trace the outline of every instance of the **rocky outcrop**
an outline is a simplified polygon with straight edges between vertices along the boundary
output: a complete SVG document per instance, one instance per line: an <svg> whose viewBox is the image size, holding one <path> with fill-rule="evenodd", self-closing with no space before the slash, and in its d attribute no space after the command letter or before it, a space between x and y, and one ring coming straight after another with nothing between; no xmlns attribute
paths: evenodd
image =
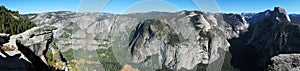
<svg viewBox="0 0 300 71"><path fill-rule="evenodd" d="M182 22L178 24L171 24L172 21L154 20L145 20L139 23L136 28L130 36L130 40L129 46L133 60L134 62L141 63L146 66L147 61L152 61L148 58L155 54L158 54L159 60L158 65L165 66L174 70L179 70L183 68L190 70L194 68L198 64L211 64L219 59L224 55L218 51L227 50L230 45L227 40L234 37L238 37L238 33L241 31L246 31L248 24L242 16L238 15L230 14L226 15L220 14L207 14L202 12L198 12L194 11L196 12L184 13L188 16L177 17L178 20L186 21L188 22ZM228 19L223 20L223 16ZM213 67L219 67L217 65ZM173 29L176 27L178 29Z"/></svg>
<svg viewBox="0 0 300 71"><path fill-rule="evenodd" d="M274 19L271 21L275 21L282 20L291 21L289 16L287 12L282 8L280 7L275 7L273 12L272 13L271 17Z"/></svg>
<svg viewBox="0 0 300 71"><path fill-rule="evenodd" d="M247 44L250 46L254 47L258 52L259 53L259 57L261 58L258 64L262 64L262 66L266 66L264 64L267 62L270 57L279 53L287 53L296 52L300 49L297 49L299 42L294 39L296 39L300 38L296 35L300 33L299 30L295 30L295 29L300 28L298 25L294 24L291 23L288 16L286 12L281 8L276 7L272 13L273 13L271 16L261 23L258 24L252 34L250 39ZM265 28L268 27L270 28Z"/></svg>
<svg viewBox="0 0 300 71"><path fill-rule="evenodd" d="M268 66L268 70L271 71L299 71L300 69L300 61L299 63L300 59L300 55L298 54L280 54L276 56L275 56L270 59L270 62Z"/></svg>
<svg viewBox="0 0 300 71"><path fill-rule="evenodd" d="M7 42L2 42L5 44L1 44L1 48L0 59L2 61L0 65L0 70L30 70L30 71L34 70L39 71L58 70L67 70L67 64L66 62L57 49L58 48L50 47L50 46L53 39L53 35L52 31L56 29L55 27L51 26L43 26L39 27L35 27L28 30L22 33L16 35L6 36L1 35L1 40L3 39ZM59 57L54 58L55 55L59 55ZM50 57L49 55L50 53L53 57ZM61 65L59 66L54 66L56 65Z"/></svg>
<svg viewBox="0 0 300 71"><path fill-rule="evenodd" d="M264 71L267 67L267 63L270 59L272 57L279 54L286 53L295 53L299 52L299 48L298 47L300 43L298 40L300 39L298 35L300 33L299 29L300 27L298 24L292 23L288 15L284 9L279 7L275 7L274 10L269 13L270 15L265 17L261 22L255 23L250 23L251 28L250 28L248 33L242 34L240 38L232 40L230 43L234 45L231 48L232 53L233 57L232 61L234 65L242 70L260 70Z"/></svg>

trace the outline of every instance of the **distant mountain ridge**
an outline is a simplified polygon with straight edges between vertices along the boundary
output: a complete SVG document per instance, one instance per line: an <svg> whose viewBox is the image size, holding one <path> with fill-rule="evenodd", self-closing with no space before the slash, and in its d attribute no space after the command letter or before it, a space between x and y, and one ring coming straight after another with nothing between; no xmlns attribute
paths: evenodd
<svg viewBox="0 0 300 71"><path fill-rule="evenodd" d="M289 15L293 23L298 23L299 25L300 21L300 14L291 14Z"/></svg>
<svg viewBox="0 0 300 71"><path fill-rule="evenodd" d="M37 26L42 26L49 25L57 27L57 30L53 30L53 42L66 58L67 61L73 68L81 70L103 70L113 71L122 69L122 66L126 65L130 65L134 68L142 70L210 70L214 71L229 70L246 70L264 71L268 69L277 69L279 66L275 63L270 62L272 57L284 53L294 53L299 52L297 47L299 43L298 39L299 29L299 24L295 24L296 21L299 15L289 15L283 8L275 7L274 10L267 10L263 12L257 13L231 14L217 13L209 13L201 11L183 11L174 13L162 12L137 13L116 15L107 13L78 13L67 11L51 12L36 14L28 14L22 15L25 17L36 23ZM296 64L293 68L297 68ZM57 67L61 69L65 67Z"/></svg>

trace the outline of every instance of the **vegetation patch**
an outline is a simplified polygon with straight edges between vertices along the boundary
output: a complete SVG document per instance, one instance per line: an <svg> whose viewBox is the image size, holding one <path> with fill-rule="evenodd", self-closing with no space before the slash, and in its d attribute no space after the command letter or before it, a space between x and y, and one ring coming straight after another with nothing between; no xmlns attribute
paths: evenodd
<svg viewBox="0 0 300 71"><path fill-rule="evenodd" d="M55 52L51 51L47 51L46 54L47 61L49 65L50 66L54 69L52 70L57 70L61 67L65 66L66 64L65 63L60 61L60 56L58 51L53 51Z"/></svg>
<svg viewBox="0 0 300 71"><path fill-rule="evenodd" d="M208 65L209 64L203 64L199 63L198 65L197 63L197 70L195 71L206 71L206 69Z"/></svg>
<svg viewBox="0 0 300 71"><path fill-rule="evenodd" d="M49 50L48 49L45 55L45 59L46 57L47 62L50 67L51 70L57 70L62 68L63 67L68 66L66 64L66 60L60 52L57 47L56 44L49 44L52 45L52 50L50 47Z"/></svg>
<svg viewBox="0 0 300 71"><path fill-rule="evenodd" d="M137 29L130 32L130 34L129 39L131 40L129 44L129 46L134 45L134 46L138 45L136 46L141 46L144 40L149 40L153 38L153 37L157 37L157 39L159 39L167 41L166 43L171 45L174 46L178 43L180 43L181 40L183 40L183 37L181 37L176 33L174 31L168 24L163 22L159 20L151 19L147 20L144 20L146 21L140 23L137 27ZM147 39L144 39L145 38Z"/></svg>
<svg viewBox="0 0 300 71"><path fill-rule="evenodd" d="M105 71L118 71L122 69L122 67L117 60L114 55L114 53L111 47L108 49L97 49L96 52L97 50L99 60L101 64L102 64ZM104 54L106 55L103 55Z"/></svg>
<svg viewBox="0 0 300 71"><path fill-rule="evenodd" d="M168 41L168 45L169 44L173 46L180 42L180 39L178 35L174 33L168 33L168 38L167 36Z"/></svg>
<svg viewBox="0 0 300 71"><path fill-rule="evenodd" d="M76 23L72 22L70 22L68 26L62 29L69 33L74 33L80 29L80 28Z"/></svg>
<svg viewBox="0 0 300 71"><path fill-rule="evenodd" d="M21 33L31 28L37 26L34 23L27 19L21 16L18 11L12 11L7 9L3 6L0 6L0 33L12 34L12 35Z"/></svg>
<svg viewBox="0 0 300 71"><path fill-rule="evenodd" d="M173 71L173 70L164 65L163 65L161 69L157 69L156 71Z"/></svg>
<svg viewBox="0 0 300 71"><path fill-rule="evenodd" d="M73 49L69 49L69 50L63 53L63 56L65 56L68 62L69 61L70 61L74 59L73 53Z"/></svg>
<svg viewBox="0 0 300 71"><path fill-rule="evenodd" d="M66 58L68 62L68 65L70 66L68 66L71 71L73 70L76 71L80 70L76 67L76 63L75 63L71 61L75 59L73 53L73 49L69 49L69 50L63 53L62 53L65 58L66 56Z"/></svg>
<svg viewBox="0 0 300 71"><path fill-rule="evenodd" d="M134 34L136 31L137 30L132 30L131 32L130 30L129 36L129 40L132 40L134 38Z"/></svg>
<svg viewBox="0 0 300 71"><path fill-rule="evenodd" d="M152 56L147 56L145 60L142 62L146 62L151 59Z"/></svg>
<svg viewBox="0 0 300 71"><path fill-rule="evenodd" d="M222 68L221 70L224 71L239 71L239 70L233 67L230 62L231 62L232 55L231 54L231 53L226 51L225 57Z"/></svg>
<svg viewBox="0 0 300 71"><path fill-rule="evenodd" d="M71 35L65 32L58 37L60 38L67 38L71 37Z"/></svg>

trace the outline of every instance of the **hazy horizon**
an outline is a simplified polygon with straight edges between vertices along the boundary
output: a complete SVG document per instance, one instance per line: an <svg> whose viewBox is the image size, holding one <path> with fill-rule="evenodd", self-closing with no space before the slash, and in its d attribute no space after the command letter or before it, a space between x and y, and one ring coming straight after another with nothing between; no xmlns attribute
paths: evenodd
<svg viewBox="0 0 300 71"><path fill-rule="evenodd" d="M61 11L84 12L98 12L118 14L123 14L135 12L149 12L153 11L164 12L177 12L186 10L190 11L195 10L202 10L210 12L234 13L255 13L262 12L268 10L273 10L274 7L281 7L285 9L290 14L300 14L300 9L295 8L300 4L297 0L262 0L264 1L256 0L242 0L244 1L236 0L211 0L207 1L203 0L182 0L178 1L170 0L130 0L126 1L122 0L42 0L44 1L36 0L1 0L0 6L1 5L2 5L11 10L14 10L18 11L22 14L37 13L52 12Z"/></svg>

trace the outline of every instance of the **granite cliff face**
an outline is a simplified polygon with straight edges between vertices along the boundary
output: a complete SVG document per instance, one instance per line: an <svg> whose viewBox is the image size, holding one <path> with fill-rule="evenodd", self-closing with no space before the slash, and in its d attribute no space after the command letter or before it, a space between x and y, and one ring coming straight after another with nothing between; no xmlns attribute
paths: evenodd
<svg viewBox="0 0 300 71"><path fill-rule="evenodd" d="M143 13L142 15L136 14L128 14L108 17L107 19L98 20L97 17L102 15L94 15L90 13L81 13L63 12L59 14L45 14L25 15L26 17L30 17L31 20L39 25L50 24L46 22L54 22L51 25L58 27L58 30L54 32L55 41L63 52L63 54L69 50L77 51L81 49L88 50L86 54L90 53L96 50L97 59L91 62L99 62L102 64L95 64L104 67L110 64L105 64L106 61L102 61L101 59L109 56L110 59L116 59L115 64L126 65L124 64L129 64L140 69L151 70L160 69L164 67L169 68L174 70L187 69L189 70L196 69L198 64L210 64L208 69L221 69L225 51L228 51L229 44L227 39L235 38L239 36L239 33L247 31L248 24L243 16L236 14L213 14L197 11L187 11L183 12L172 13L160 12ZM57 16L60 15L67 15L60 18L62 19L42 17L43 16ZM104 53L100 51L113 51L112 54ZM72 61L80 60L80 58L76 58L77 54L72 56L76 57ZM88 61L90 60L82 56L83 59ZM56 19L59 21L50 21ZM121 70L118 66L117 69ZM80 64L76 65L80 67ZM212 68L217 67L219 68Z"/></svg>
<svg viewBox="0 0 300 71"><path fill-rule="evenodd" d="M176 70L204 70L221 71L223 63L229 63L235 67L243 71L256 70L263 71L268 69L279 70L276 61L281 61L277 59L273 59L279 54L298 53L299 35L299 25L291 23L292 20L283 8L275 7L273 11L269 10L260 13L252 14L234 14L208 13L200 11L185 11L173 13L161 12L138 13L119 15L100 13L75 13L66 11L37 14L30 14L24 15L39 26L50 25L57 27L57 30L53 31L54 34L53 45L58 47L53 50L60 50L63 56L65 56L71 67L80 70L121 70L124 65L129 65L140 70L163 70L167 69ZM231 59L226 57L224 57L231 53L232 57ZM9 45L5 45L5 50L9 50ZM230 59L230 62L223 61L226 60ZM288 69L292 67L284 67ZM270 64L269 68L266 67Z"/></svg>
<svg viewBox="0 0 300 71"><path fill-rule="evenodd" d="M181 21L186 21L188 22L183 22L176 24L172 24L171 21L166 22L159 20L147 20L140 22L134 31L133 30L134 34L129 37L133 37L129 44L129 48L134 62L142 63L146 66L147 59L153 55L158 53L159 59L158 65L163 65L174 70L178 70L184 68L190 70L194 68L198 64L209 64L218 60L222 54L218 52L222 51L227 50L230 45L227 40L234 37L238 37L238 33L247 29L248 25L245 21L242 16L230 14L229 15L225 14L226 15L220 14L207 14L203 12L199 12L195 11L196 12L191 12L182 17L176 17ZM222 21L223 16L224 16L228 19ZM221 66L223 65L218 65ZM219 66L214 66L217 67Z"/></svg>
<svg viewBox="0 0 300 71"><path fill-rule="evenodd" d="M299 37L300 36L296 36L300 33L299 29L299 25L292 23L291 22L287 13L281 8L275 8L270 17L266 19L261 23L257 25L250 39L247 44L248 45L253 47L258 51L259 61L259 65L264 66L265 66L264 63L266 63L269 59L271 57L277 54L282 53L292 53L299 52L298 45L300 42L298 41ZM268 27L270 28L265 28Z"/></svg>
<svg viewBox="0 0 300 71"><path fill-rule="evenodd" d="M299 35L299 25L291 22L290 18L284 9L279 7L275 7L273 11L268 12L268 15L262 20L256 23L250 23L250 25L249 32L242 34L240 38L231 40L231 44L233 44L233 46L231 46L231 51L233 56L232 61L233 65L242 69L240 70L267 70L266 68L271 57L275 56L279 54L288 53L295 53L299 52L298 46L299 42L298 40L299 38L298 33Z"/></svg>
<svg viewBox="0 0 300 71"><path fill-rule="evenodd" d="M35 27L24 32L16 35L2 34L1 37L1 51L0 56L1 54L0 60L2 61L0 65L0 70L34 70L38 71L57 70L67 70L67 64L63 57L62 57L57 49L50 44L52 42L53 36L52 30L54 30L57 28L50 26L43 26L39 27ZM46 56L50 54L53 56Z"/></svg>

